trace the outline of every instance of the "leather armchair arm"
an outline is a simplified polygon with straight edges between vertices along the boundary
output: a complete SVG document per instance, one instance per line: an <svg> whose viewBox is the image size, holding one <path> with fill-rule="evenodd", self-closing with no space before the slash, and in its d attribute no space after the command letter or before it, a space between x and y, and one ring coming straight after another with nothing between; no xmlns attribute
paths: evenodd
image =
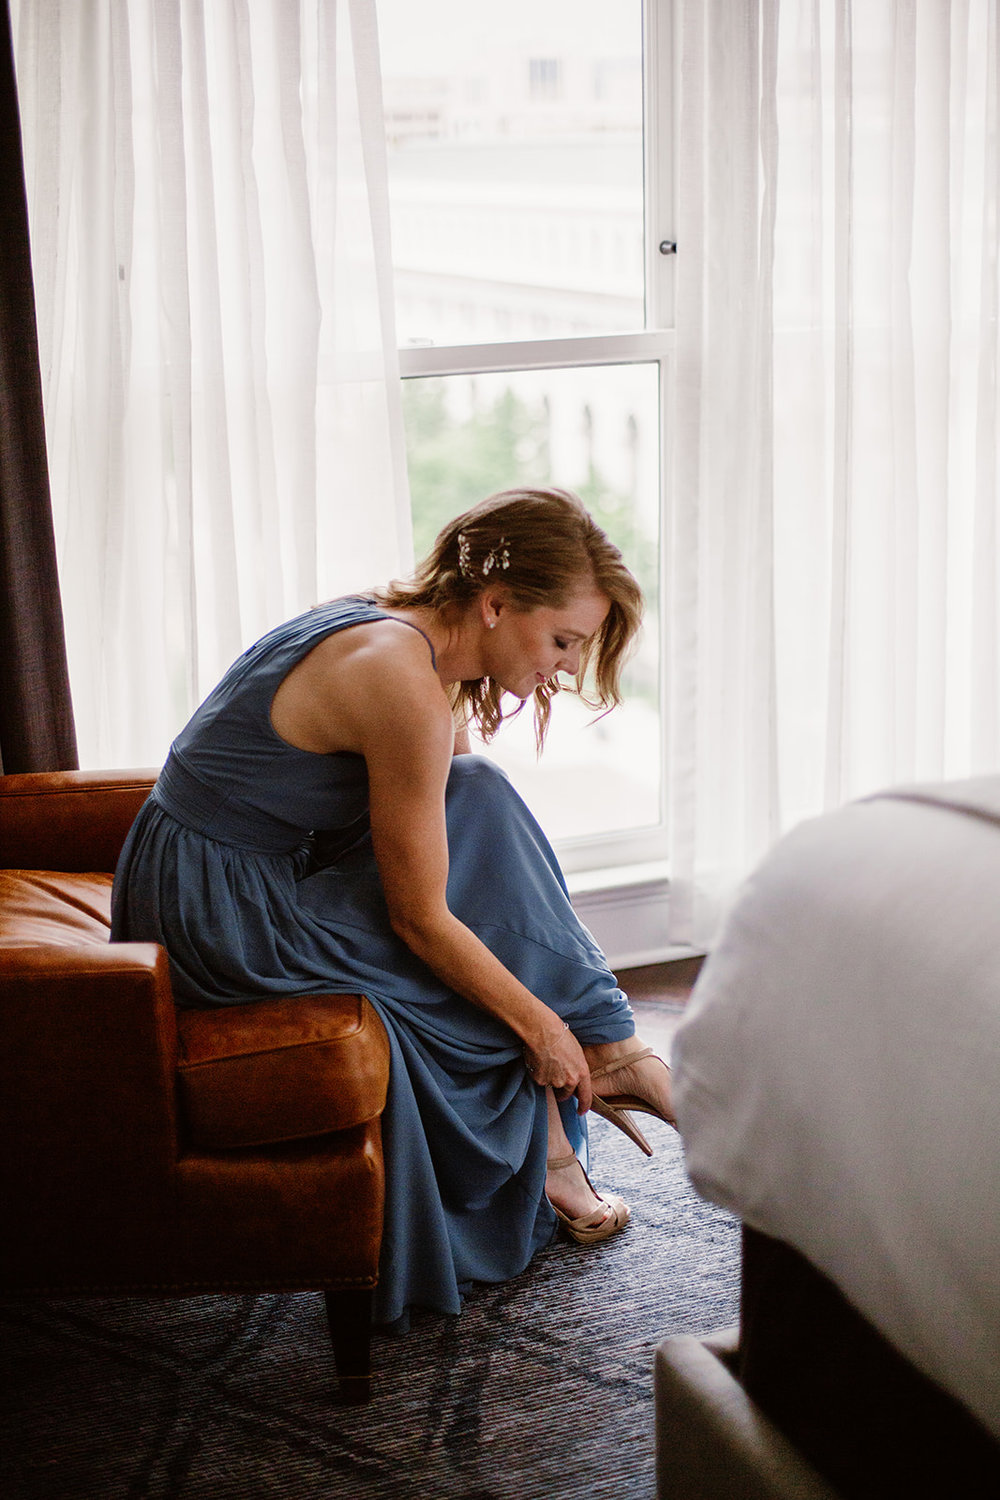
<svg viewBox="0 0 1000 1500"><path fill-rule="evenodd" d="M177 1156L175 1082L177 1031L166 953L154 943L0 948L0 1114L7 1162L18 1177L40 1172L50 1183L55 1171L69 1189L78 1171L92 1178L94 1161L104 1161L122 1176L169 1171Z"/></svg>
<svg viewBox="0 0 1000 1500"><path fill-rule="evenodd" d="M0 867L42 870L113 872L126 834L156 779L155 769L131 771L68 771L0 776Z"/></svg>
<svg viewBox="0 0 1000 1500"><path fill-rule="evenodd" d="M82 944L0 948L0 1126L5 1147L0 1155L0 1197L10 1232L0 1237L0 1277L6 1287L43 1292L165 1282L174 1276L178 1147L175 1096L176 1025L165 952L154 944Z"/></svg>

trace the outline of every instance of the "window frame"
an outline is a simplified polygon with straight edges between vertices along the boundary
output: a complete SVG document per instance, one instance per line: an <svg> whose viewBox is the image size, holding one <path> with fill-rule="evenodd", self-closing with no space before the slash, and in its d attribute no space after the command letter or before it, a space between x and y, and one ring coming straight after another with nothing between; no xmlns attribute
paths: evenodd
<svg viewBox="0 0 1000 1500"><path fill-rule="evenodd" d="M659 569L661 607L659 612L660 816L655 825L554 841L564 870L584 888L620 887L622 883L663 877L668 838L669 793L666 780L668 730L666 678L668 655L667 613L663 606L669 532L669 416L673 378L674 342L675 87L674 74L676 12L674 0L642 0L645 326L632 332L478 344L401 346L398 351L400 377L410 379L648 363L657 367L659 399Z"/></svg>

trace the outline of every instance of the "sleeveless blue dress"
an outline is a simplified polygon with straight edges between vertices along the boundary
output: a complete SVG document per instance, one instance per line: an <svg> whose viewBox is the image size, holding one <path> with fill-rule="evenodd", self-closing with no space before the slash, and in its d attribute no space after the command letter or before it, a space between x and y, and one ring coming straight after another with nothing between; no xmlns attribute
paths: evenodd
<svg viewBox="0 0 1000 1500"><path fill-rule="evenodd" d="M467 1285L517 1276L554 1232L555 1217L544 1195L547 1129L545 1095L524 1069L520 1042L507 1026L448 989L392 932L370 841L365 761L354 753L318 754L293 748L273 730L269 708L285 675L327 635L355 624L390 618L368 599L336 600L274 629L238 660L180 733L120 855L113 892L112 940L157 941L167 949L177 1003L194 1007L236 1004L269 997L338 992L368 995L386 1027L391 1044L391 1078L383 1128L387 1181L385 1223L375 1321L403 1326L410 1306L457 1314ZM453 761L446 794L450 908L528 988L568 1022L581 1044L619 1040L633 1033L632 1011L598 947L574 914L558 864L543 833L503 772L485 757L464 754ZM562 1115L574 1147L585 1147L585 1126L568 1100Z"/></svg>

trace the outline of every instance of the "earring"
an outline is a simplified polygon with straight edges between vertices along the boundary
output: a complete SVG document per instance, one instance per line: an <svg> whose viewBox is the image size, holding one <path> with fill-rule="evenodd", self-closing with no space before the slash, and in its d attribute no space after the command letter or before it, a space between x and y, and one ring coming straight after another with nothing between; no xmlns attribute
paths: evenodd
<svg viewBox="0 0 1000 1500"><path fill-rule="evenodd" d="M496 627L497 621L494 619L487 621L487 627L492 630Z"/></svg>

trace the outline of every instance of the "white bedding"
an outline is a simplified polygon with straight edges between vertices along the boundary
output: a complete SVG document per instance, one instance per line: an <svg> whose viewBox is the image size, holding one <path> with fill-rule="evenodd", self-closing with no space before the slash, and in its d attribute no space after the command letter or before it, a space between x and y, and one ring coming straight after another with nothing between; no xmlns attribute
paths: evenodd
<svg viewBox="0 0 1000 1500"><path fill-rule="evenodd" d="M780 842L745 886L704 968L674 1045L675 1096L688 1170L698 1190L760 1230L800 1249L916 1365L958 1397L1000 1438L1000 776L873 798L803 825Z"/></svg>

